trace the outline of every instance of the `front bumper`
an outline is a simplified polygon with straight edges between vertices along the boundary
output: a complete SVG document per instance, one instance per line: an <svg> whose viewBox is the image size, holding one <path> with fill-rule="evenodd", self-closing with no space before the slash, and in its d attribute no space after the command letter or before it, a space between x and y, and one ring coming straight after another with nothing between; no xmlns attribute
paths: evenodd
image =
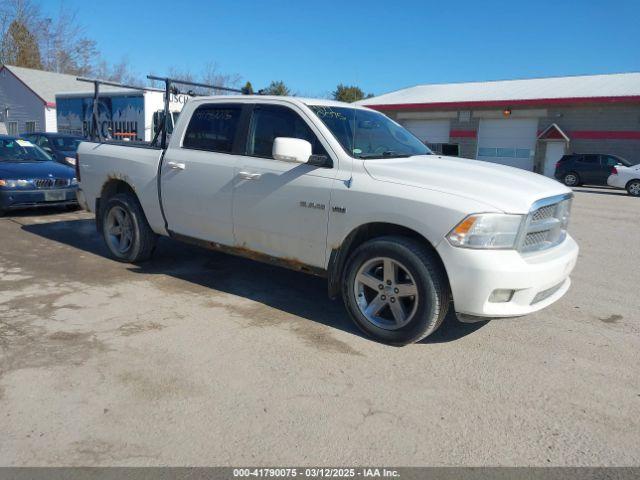
<svg viewBox="0 0 640 480"><path fill-rule="evenodd" d="M0 208L7 210L36 207L49 206L60 206L77 204L77 199L76 195L77 187L70 188L31 190L11 190L0 189Z"/></svg>
<svg viewBox="0 0 640 480"><path fill-rule="evenodd" d="M568 235L566 239L559 245L544 251L522 254L514 250L477 250L454 247L446 240L440 243L437 250L441 257L448 275L453 297L456 313L475 317L494 318L521 316L543 309L561 298L569 288L571 282L569 277L576 263L579 249L575 241ZM488 301L494 290L514 290L511 300L507 302L496 303Z"/></svg>

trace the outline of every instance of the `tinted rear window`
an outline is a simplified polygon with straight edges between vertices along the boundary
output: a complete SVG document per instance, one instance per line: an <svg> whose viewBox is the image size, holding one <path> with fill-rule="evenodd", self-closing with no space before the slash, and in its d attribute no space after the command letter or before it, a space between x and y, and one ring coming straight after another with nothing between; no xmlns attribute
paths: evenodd
<svg viewBox="0 0 640 480"><path fill-rule="evenodd" d="M231 153L238 127L241 111L240 106L220 106L206 105L198 108L194 113L187 128L183 142L183 147L187 148L226 153Z"/></svg>
<svg viewBox="0 0 640 480"><path fill-rule="evenodd" d="M597 155L584 155L579 158L580 163L597 164L599 163L599 156Z"/></svg>

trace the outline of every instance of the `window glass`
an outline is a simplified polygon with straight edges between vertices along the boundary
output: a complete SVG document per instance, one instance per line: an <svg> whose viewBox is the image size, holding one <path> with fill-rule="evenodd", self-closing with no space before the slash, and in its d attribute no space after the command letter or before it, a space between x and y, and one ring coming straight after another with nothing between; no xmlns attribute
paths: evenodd
<svg viewBox="0 0 640 480"><path fill-rule="evenodd" d="M277 106L260 106L254 109L250 126L247 142L247 154L268 158L272 158L272 151L274 139L278 137L285 137L302 139L312 143L312 155L328 155L314 133L298 114L289 108Z"/></svg>
<svg viewBox="0 0 640 480"><path fill-rule="evenodd" d="M198 108L194 113L187 128L183 142L183 147L187 148L212 151L226 153L231 153L237 131L241 110L240 106L221 106L207 105Z"/></svg>
<svg viewBox="0 0 640 480"><path fill-rule="evenodd" d="M446 156L453 156L458 157L459 155L459 145L457 144L442 144L441 147L442 154Z"/></svg>
<svg viewBox="0 0 640 480"><path fill-rule="evenodd" d="M496 157L497 155L497 150L496 148L492 148L482 147L484 148L479 148L478 152L478 156L481 157Z"/></svg>
<svg viewBox="0 0 640 480"><path fill-rule="evenodd" d="M584 155L578 160L582 163L592 164L596 164L599 162L598 157L598 155Z"/></svg>
<svg viewBox="0 0 640 480"><path fill-rule="evenodd" d="M497 157L514 158L515 156L515 149L513 148L497 148Z"/></svg>
<svg viewBox="0 0 640 480"><path fill-rule="evenodd" d="M426 145L433 153L442 155L447 156L459 156L459 144L439 143L426 143Z"/></svg>
<svg viewBox="0 0 640 480"><path fill-rule="evenodd" d="M45 140L41 146L46 146L50 142L56 147L61 150L70 151L76 151L78 146L82 139L75 137L70 137L56 136L51 138L48 143L46 137L41 137Z"/></svg>
<svg viewBox="0 0 640 480"><path fill-rule="evenodd" d="M10 138L0 138L0 162L23 162L46 161L52 160L52 157L50 156L39 147L26 140Z"/></svg>
<svg viewBox="0 0 640 480"><path fill-rule="evenodd" d="M310 105L309 107L322 121L340 143L345 151L353 157L365 159L388 158L398 158L416 155L427 155L432 153L425 144L403 127L384 115L374 111L344 107L322 106Z"/></svg>
<svg viewBox="0 0 640 480"><path fill-rule="evenodd" d="M601 158L602 165L608 167L613 167L620 164L624 166L631 166L631 163L624 159L619 157L615 157L610 155L603 155Z"/></svg>

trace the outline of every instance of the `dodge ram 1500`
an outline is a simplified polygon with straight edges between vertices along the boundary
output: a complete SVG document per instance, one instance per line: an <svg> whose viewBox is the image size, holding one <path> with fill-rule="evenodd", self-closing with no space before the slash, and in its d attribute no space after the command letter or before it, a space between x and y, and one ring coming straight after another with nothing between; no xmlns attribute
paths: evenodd
<svg viewBox="0 0 640 480"><path fill-rule="evenodd" d="M346 309L359 328L380 342L401 345L417 341L436 331L451 307L463 321L526 315L548 306L566 294L579 249L567 231L572 197L571 191L554 180L527 171L479 161L438 156L400 125L375 110L333 101L269 96L220 96L191 99L184 108L166 149L112 142L83 142L78 149L79 199L84 208L95 212L98 226L114 259L134 263L149 259L159 234L327 277L330 297L342 296Z"/></svg>

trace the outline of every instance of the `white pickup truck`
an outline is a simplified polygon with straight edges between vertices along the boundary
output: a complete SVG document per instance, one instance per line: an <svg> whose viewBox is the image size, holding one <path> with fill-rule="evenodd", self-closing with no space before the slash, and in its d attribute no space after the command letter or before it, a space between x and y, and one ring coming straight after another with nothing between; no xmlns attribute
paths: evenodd
<svg viewBox="0 0 640 480"><path fill-rule="evenodd" d="M158 234L324 276L328 279L330 297L341 295L352 319L367 334L382 342L399 345L415 342L436 331L451 307L463 322L519 316L545 308L565 295L578 254L578 246L567 233L572 194L564 185L543 176L513 168L471 160L437 156L403 127L374 110L333 101L269 96L228 96L193 98L185 106L166 149L109 143L82 142L78 151L79 199L84 208L95 212L97 224L112 255L119 261L138 262L151 257Z"/></svg>

